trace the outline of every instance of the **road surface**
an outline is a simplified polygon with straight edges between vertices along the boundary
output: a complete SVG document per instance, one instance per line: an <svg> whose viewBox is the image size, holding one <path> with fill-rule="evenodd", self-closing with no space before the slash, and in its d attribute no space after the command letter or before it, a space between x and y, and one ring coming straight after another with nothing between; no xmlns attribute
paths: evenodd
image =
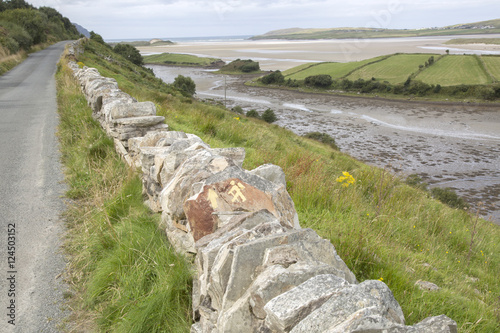
<svg viewBox="0 0 500 333"><path fill-rule="evenodd" d="M58 143L55 135L58 122L55 79L56 66L66 43L61 42L42 51L32 54L22 64L0 77L0 265L0 332L58 332L57 328L65 314L63 310L63 294L66 289L60 276L66 266L60 248L64 225L59 216L65 207L62 198L64 192L63 177L59 158Z"/></svg>

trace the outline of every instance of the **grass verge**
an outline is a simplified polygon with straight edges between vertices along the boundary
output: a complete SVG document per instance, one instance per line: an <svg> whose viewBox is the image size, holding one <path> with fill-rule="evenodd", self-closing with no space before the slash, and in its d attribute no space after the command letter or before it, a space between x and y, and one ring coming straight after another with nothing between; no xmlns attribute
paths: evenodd
<svg viewBox="0 0 500 333"><path fill-rule="evenodd" d="M98 68L103 75L116 78L122 90L142 101L153 101L172 129L196 134L213 147L245 147L247 155L243 166L248 170L265 163L280 165L286 173L287 188L295 203L302 227L310 227L334 244L339 254L361 282L367 279L379 279L387 283L402 307L409 326L429 316L445 314L457 321L460 332L494 332L500 330L500 243L500 228L487 221L479 219L477 223L474 215L462 210L450 208L431 198L429 193L407 185L399 178L383 170L365 165L344 154L316 141L294 135L291 131L254 119L243 117L218 106L208 105L176 93L169 85L161 84L147 72L137 67L127 70L131 65L120 63L116 55L94 44L87 44L85 53L77 59L89 66ZM103 217L97 227L84 226L86 222L75 222L80 228L75 237L86 233L91 236L89 242L98 243L96 257L108 257L100 253L115 236L109 224L118 232L117 221L109 216L123 216L125 213L109 214L107 208L117 198L136 198L136 207L140 200L132 190L123 193L115 183L117 178L126 179L124 170L122 176L97 181L104 205L89 204L85 210L75 212L75 216L83 220L95 215ZM113 283L107 294L90 292L95 298L81 298L81 309L96 314L101 312L111 314L98 319L118 318L120 322L128 322L112 311L124 295L137 287L136 282L119 288ZM109 270L104 263L100 265L93 256L84 260L76 260L80 266L93 266L92 272L75 281L83 291L93 290L91 276L96 274L104 280L125 280L126 269ZM436 292L422 291L414 284L419 280L431 281L442 288ZM95 139L83 143L81 150L73 153L79 156L87 154ZM183 264L175 263L176 269L169 271L170 264L166 262L158 267L174 274ZM172 310L178 318L184 318L187 310L180 306ZM88 244L83 243L72 252L78 255L87 250ZM181 297L189 298L184 284L177 303L182 304ZM345 171L355 180L347 184L342 179ZM72 128L93 120L88 115L88 120L78 122ZM74 170L84 170L88 160ZM144 307L155 303L144 298ZM105 321L103 330L113 331ZM132 204L118 204L124 210ZM81 172L83 178L90 177L85 170ZM156 263L150 262L144 264L147 269ZM135 218L124 219L126 225ZM140 219L149 214L145 210ZM135 191L141 192L138 183ZM130 250L130 255L140 251ZM156 312L168 310L163 307Z"/></svg>
<svg viewBox="0 0 500 333"><path fill-rule="evenodd" d="M106 136L99 124L91 116L91 112L68 68L61 62L57 75L58 101L60 117L59 136L68 187L67 197L73 201L65 215L69 230L64 247L71 258L67 279L74 291L69 303L73 314L65 326L68 332L189 332L191 323L190 312L191 274L189 261L175 253L166 240L165 235L157 229L158 216L151 213L143 204L142 183L138 174L131 173L114 151L113 141Z"/></svg>
<svg viewBox="0 0 500 333"><path fill-rule="evenodd" d="M0 57L0 75L2 75L10 70L22 62L27 56L25 52L19 52L19 53L12 55L6 55L2 57Z"/></svg>

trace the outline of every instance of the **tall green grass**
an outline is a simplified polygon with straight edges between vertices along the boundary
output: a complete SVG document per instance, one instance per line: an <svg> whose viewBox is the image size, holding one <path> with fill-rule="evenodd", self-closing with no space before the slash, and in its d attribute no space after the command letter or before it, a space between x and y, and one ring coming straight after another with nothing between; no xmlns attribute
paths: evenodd
<svg viewBox="0 0 500 333"><path fill-rule="evenodd" d="M67 324L67 331L78 332L189 332L191 324L190 304L191 282L190 263L183 257L175 253L167 241L164 233L157 228L159 216L151 213L143 203L141 175L132 173L115 152L113 143L91 116L91 111L67 67L60 65L57 76L58 98L60 119L59 135L68 188L67 197L73 201L65 215L69 229L65 248L70 257L68 281L73 287L73 297L69 300L73 313Z"/></svg>
<svg viewBox="0 0 500 333"><path fill-rule="evenodd" d="M158 86L154 79L146 75L142 78L139 67L132 71L124 70L125 65L103 60L102 56L114 56L99 48L97 54L87 51L78 60L118 80L120 87L139 100L148 100L156 102L158 113L164 116L171 129L197 134L213 147L241 146L247 150L244 168L251 169L265 163L273 163L282 167L286 174L287 188L295 203L302 227L311 227L334 244L339 254L361 282L367 279L380 279L387 283L402 307L409 326L429 316L445 314L457 321L460 332L494 332L500 330L500 243L500 228L487 221L480 220L473 230L474 214L450 208L431 198L427 192L406 185L404 181L384 170L371 167L316 141L300 137L285 129L254 119L234 114L223 108L199 102L176 93L167 85ZM419 279L436 283L441 289L436 292L423 291L414 285ZM356 182L346 187L336 180L344 172L349 172ZM102 305L103 311L117 300ZM471 247L472 230L477 232ZM112 293L110 297L118 297L118 293Z"/></svg>

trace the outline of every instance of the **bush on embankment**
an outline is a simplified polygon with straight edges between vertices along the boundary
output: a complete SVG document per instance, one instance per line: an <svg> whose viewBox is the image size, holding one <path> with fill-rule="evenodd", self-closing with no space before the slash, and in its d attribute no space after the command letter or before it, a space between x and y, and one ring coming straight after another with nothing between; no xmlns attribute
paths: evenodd
<svg viewBox="0 0 500 333"><path fill-rule="evenodd" d="M386 171L368 166L317 141L300 137L287 130L257 119L244 117L217 106L205 104L181 94L152 76L150 72L126 63L120 63L113 52L91 42L85 52L78 60L89 66L98 68L102 75L117 78L120 88L141 101L153 101L157 107L157 114L165 116L171 129L196 134L213 147L245 147L247 154L243 167L250 169L268 162L281 166L286 173L288 190L294 200L303 227L311 227L334 244L339 254L360 281L367 279L381 279L390 287L403 309L409 325L433 315L444 314L457 321L460 332L491 332L500 330L499 276L500 272L500 229L496 226L481 219L474 228L475 217L463 210L450 208L431 198L428 193L408 186L402 180ZM113 271L108 270L107 253L101 254L102 249L115 249L114 234L134 236L135 232L118 230L115 216L122 217L125 226L152 216L147 211L126 215L129 206L140 206L140 186L127 187L128 191L121 191L116 181L125 178L125 171L119 176L96 180L83 169L85 164L94 165L89 160L74 168L80 176L76 183L96 182L102 199L73 215L78 217L73 224L81 228L74 231L76 262L83 266L88 259L91 271L85 273L80 290L95 290L86 294L82 310L91 309L104 330L129 323L129 314L157 304L146 297L155 294L156 287L142 289L148 296L120 308L115 307L129 297L136 286L126 274L131 266L130 261L113 261ZM153 275L159 277L157 283L168 286L177 297L179 305L166 314L160 314L169 309L162 308L157 310L150 324L167 327L172 324L161 321L167 317L186 318L188 310L180 305L190 302L185 280L179 278L182 283L161 280L167 274L178 274L183 277L184 264L176 259L165 259ZM436 292L422 291L415 284L418 280L430 281L442 288ZM83 142L83 147L72 154L85 156L92 142L106 139ZM91 281L95 279L101 281L107 288L93 289ZM145 270L155 263L147 260L152 255L142 255ZM114 167L96 165L94 173ZM90 217L99 221L91 227L85 228ZM133 248L128 255L132 257L143 253ZM100 243L93 252L86 243ZM76 133L71 133L73 142L82 140ZM135 197L135 205L121 202ZM78 123L91 122L89 108L87 118ZM115 205L122 208L113 214ZM140 240L146 236L137 232ZM81 193L89 192L85 186ZM80 104L86 104L81 96Z"/></svg>

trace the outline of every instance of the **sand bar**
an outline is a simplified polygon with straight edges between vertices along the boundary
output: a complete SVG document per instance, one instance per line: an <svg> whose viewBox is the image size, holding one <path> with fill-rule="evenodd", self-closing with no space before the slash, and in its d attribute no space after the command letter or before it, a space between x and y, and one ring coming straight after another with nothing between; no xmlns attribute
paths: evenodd
<svg viewBox="0 0 500 333"><path fill-rule="evenodd" d="M180 53L219 58L225 61L231 61L238 58L245 59L249 58L260 62L262 70L285 70L301 64L315 62L342 62L357 61L379 56L398 52L409 53L423 53L444 54L446 50L450 50L450 54L477 53L482 54L487 53L500 55L500 45L471 44L461 45L448 45L443 43L456 38L500 38L500 35L469 35L463 36L410 37L406 38L388 38L357 40L358 39L312 40L298 41L276 40L217 42L188 42L165 46L158 46L138 47L142 54L151 54L168 52L173 53Z"/></svg>

